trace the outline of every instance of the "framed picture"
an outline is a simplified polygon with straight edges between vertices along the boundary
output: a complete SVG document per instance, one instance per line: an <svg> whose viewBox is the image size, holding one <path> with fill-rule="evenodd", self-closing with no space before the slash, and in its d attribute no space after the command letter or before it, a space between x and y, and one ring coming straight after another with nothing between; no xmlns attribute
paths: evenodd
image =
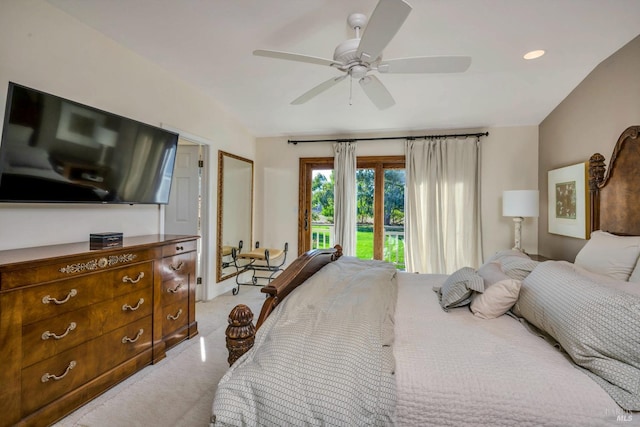
<svg viewBox="0 0 640 427"><path fill-rule="evenodd" d="M588 162L577 164L549 171L548 176L548 223L549 233L584 239L589 239L589 234L588 188Z"/></svg>

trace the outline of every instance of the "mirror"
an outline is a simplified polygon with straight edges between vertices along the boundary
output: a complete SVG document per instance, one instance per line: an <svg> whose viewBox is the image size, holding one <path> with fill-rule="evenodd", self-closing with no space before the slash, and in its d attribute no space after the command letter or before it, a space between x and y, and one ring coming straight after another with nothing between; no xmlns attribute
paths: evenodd
<svg viewBox="0 0 640 427"><path fill-rule="evenodd" d="M253 188L253 161L219 150L218 157L218 201L217 224L217 282L236 276L237 270L233 261L232 249L245 251L251 250L252 240ZM242 241L242 250L240 247Z"/></svg>

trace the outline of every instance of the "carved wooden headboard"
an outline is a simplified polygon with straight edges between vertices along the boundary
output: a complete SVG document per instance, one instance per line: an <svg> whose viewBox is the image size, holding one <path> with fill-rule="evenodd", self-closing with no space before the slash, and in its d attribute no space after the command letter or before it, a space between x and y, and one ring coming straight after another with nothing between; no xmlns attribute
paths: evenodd
<svg viewBox="0 0 640 427"><path fill-rule="evenodd" d="M589 186L590 196L591 230L601 230L620 235L640 235L640 126L630 126L620 136L613 151L608 167L605 167L605 158L599 153L594 154L589 161Z"/></svg>

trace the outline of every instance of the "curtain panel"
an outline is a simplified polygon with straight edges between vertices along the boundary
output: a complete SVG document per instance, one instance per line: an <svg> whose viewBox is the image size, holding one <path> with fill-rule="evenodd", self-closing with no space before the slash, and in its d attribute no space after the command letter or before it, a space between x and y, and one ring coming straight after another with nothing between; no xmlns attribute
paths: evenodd
<svg viewBox="0 0 640 427"><path fill-rule="evenodd" d="M481 262L482 254L480 203L480 173L479 138L472 141L465 139L446 139L423 140L407 140L405 144L406 166L405 262L407 271L414 272L440 274L449 274L465 266L477 267Z"/></svg>
<svg viewBox="0 0 640 427"><path fill-rule="evenodd" d="M341 245L345 255L351 256L355 256L356 252L356 233L357 229L356 220L356 202L357 196L356 179L357 161L355 152L356 150L356 143L352 142L342 142L333 144L334 150L334 175L335 179L334 196L334 214L335 234L334 241Z"/></svg>

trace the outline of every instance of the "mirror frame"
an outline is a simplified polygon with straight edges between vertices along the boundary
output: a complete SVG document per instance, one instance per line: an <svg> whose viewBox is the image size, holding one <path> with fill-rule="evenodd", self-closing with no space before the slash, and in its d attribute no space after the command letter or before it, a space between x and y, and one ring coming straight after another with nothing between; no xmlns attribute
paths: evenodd
<svg viewBox="0 0 640 427"><path fill-rule="evenodd" d="M251 169L250 192L250 211L249 238L247 242L243 241L244 248L251 250L253 230L253 216L254 194L254 164L253 160L242 157L220 150L218 152L218 168L217 227L216 273L216 279L217 283L221 282L237 275L238 271L223 275L222 260L221 256L223 244L223 230L224 186L224 164L225 158L234 159L239 161L248 163Z"/></svg>

